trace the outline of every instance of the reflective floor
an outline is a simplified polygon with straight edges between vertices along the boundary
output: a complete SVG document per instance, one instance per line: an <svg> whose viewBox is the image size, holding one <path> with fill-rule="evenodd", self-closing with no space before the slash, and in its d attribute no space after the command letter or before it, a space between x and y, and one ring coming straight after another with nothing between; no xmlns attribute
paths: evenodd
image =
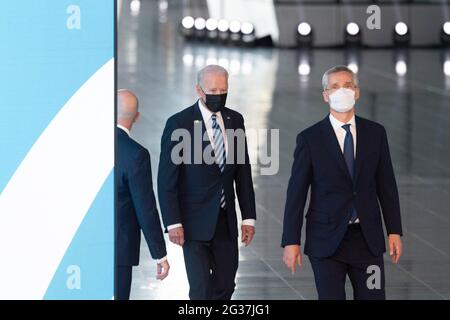
<svg viewBox="0 0 450 320"><path fill-rule="evenodd" d="M250 139L249 144L253 166L258 218L256 236L251 246L240 248L240 262L234 299L317 299L312 271L308 259L304 257L304 267L293 276L282 264L280 244L285 194L291 167L296 133L325 117L328 110L321 97L321 77L324 71L335 64L349 64L358 71L362 96L357 105L357 114L382 123L387 129L400 194L404 232L404 254L399 264L394 266L385 255L387 299L450 299L450 76L445 76L443 69L444 52L439 50L412 50L404 52L389 50L366 50L351 53L340 50L314 50L302 53L295 50L261 49L215 46L198 43L185 43L176 30L182 15L181 1L168 1L168 8L157 1L143 0L139 11L131 14L129 1L124 1L118 28L118 87L133 89L140 98L141 118L132 132L133 137L150 150L155 183L160 147L160 139L166 119L174 113L194 103L196 99L194 89L197 69L207 64L218 63L230 70L230 85L228 106L244 114L247 130L279 129L279 156L272 159L273 175L263 175L261 168L269 166L260 156L265 143L263 139ZM141 242L141 266L134 268L131 299L188 299L188 286L181 249L168 243L169 260L172 267L168 278L162 282L155 281L155 263L150 257L146 242ZM348 286L347 297L352 298L352 287Z"/></svg>

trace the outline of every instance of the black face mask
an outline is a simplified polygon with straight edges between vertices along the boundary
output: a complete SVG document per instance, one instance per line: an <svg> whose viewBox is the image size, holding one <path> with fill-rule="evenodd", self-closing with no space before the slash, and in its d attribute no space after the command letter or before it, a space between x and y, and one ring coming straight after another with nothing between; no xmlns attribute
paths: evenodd
<svg viewBox="0 0 450 320"><path fill-rule="evenodd" d="M207 107L211 112L216 113L220 111L224 108L226 101L227 97L227 93L221 94L207 94L205 93L206 99L205 103ZM204 92L203 89L201 90Z"/></svg>

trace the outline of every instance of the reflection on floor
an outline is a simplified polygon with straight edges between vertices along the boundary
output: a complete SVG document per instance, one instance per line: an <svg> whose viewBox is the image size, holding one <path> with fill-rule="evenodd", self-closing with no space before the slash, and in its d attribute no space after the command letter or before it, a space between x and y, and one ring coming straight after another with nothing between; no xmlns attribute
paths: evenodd
<svg viewBox="0 0 450 320"><path fill-rule="evenodd" d="M139 96L142 116L132 135L151 151L154 177L156 179L161 134L166 120L170 115L195 102L194 88L198 67L217 62L230 70L229 106L243 113L248 129L280 129L279 171L274 175L261 175L262 160L257 155L259 140L249 142L253 165L258 214L257 231L253 245L240 250L240 262L234 299L317 299L311 267L305 256L303 269L293 277L282 264L280 244L282 216L296 133L326 116L327 109L321 98L321 74L332 65L345 63L358 70L362 95L357 107L358 114L382 123L387 129L400 192L404 232L404 255L398 265L394 265L385 256L387 293L388 299L450 299L450 134L450 77L443 72L443 52L438 50L413 50L402 52L387 50L366 50L350 53L338 50L314 50L304 53L293 50L255 49L232 47L213 47L205 43L187 44L177 35L177 24L182 14L177 2L169 2L168 8L157 1L142 1L138 12L130 13L129 1L124 1L119 27L119 87L133 89ZM155 281L155 262L151 260L146 244L142 242L140 267L135 268L131 297L135 299L187 299L188 286L181 249L169 243L170 276L162 282ZM346 296L352 298L350 285Z"/></svg>

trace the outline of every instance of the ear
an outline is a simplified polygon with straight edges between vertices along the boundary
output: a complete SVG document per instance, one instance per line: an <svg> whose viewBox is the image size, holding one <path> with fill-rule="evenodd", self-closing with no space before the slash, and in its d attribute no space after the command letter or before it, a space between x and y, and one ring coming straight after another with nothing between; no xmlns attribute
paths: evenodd
<svg viewBox="0 0 450 320"><path fill-rule="evenodd" d="M328 104L329 102L329 97L327 92L325 91L322 92L323 100Z"/></svg>
<svg viewBox="0 0 450 320"><path fill-rule="evenodd" d="M195 88L196 93L199 98L203 100L205 100L205 96L200 86L198 85L196 85Z"/></svg>
<svg viewBox="0 0 450 320"><path fill-rule="evenodd" d="M137 113L133 122L136 122L140 117L140 112L137 112Z"/></svg>
<svg viewBox="0 0 450 320"><path fill-rule="evenodd" d="M359 99L360 95L360 89L361 88L357 87L355 89L355 101Z"/></svg>

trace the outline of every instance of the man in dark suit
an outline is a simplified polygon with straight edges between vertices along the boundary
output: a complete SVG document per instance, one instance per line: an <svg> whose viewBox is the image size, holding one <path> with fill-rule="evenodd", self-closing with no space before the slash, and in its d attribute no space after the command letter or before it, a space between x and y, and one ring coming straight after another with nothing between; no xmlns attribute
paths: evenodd
<svg viewBox="0 0 450 320"><path fill-rule="evenodd" d="M282 246L284 247L284 261L294 274L296 263L302 264L300 244L304 208L309 187L311 187L310 203L306 216L306 238L304 250L309 257L313 270L319 299L345 299L345 281L347 274L352 284L355 299L385 299L384 270L383 256L385 246L380 207L388 236L389 250L393 262L397 264L402 252L401 237L402 233L399 198L389 150L386 131L382 125L355 115L354 105L359 96L356 76L347 66L337 66L325 72L322 80L324 101L330 104L330 114L323 120L301 132L298 136L291 176L288 187L283 226Z"/></svg>
<svg viewBox="0 0 450 320"><path fill-rule="evenodd" d="M150 155L148 151L130 137L130 130L139 116L138 107L138 101L135 95L129 90L118 90L118 110L116 136L117 146L116 179L117 183L116 252L116 275L115 298L119 300L129 300L132 277L132 266L139 265L140 242L142 229L153 259L157 259L157 279L162 280L168 275L169 265L166 256L166 248L152 185Z"/></svg>
<svg viewBox="0 0 450 320"><path fill-rule="evenodd" d="M242 216L242 240L247 246L252 241L256 216L255 209L255 198L245 136L231 133L244 133L244 120L241 114L225 107L228 88L228 72L218 65L209 65L199 71L196 89L199 100L193 105L170 117L167 121L161 140L161 151L158 175L158 194L163 221L169 232L169 239L174 243L182 246L190 289L189 294L190 299L214 299L229 300L234 292L236 274L238 266L238 237L234 182ZM178 138L185 133L183 139Z"/></svg>

